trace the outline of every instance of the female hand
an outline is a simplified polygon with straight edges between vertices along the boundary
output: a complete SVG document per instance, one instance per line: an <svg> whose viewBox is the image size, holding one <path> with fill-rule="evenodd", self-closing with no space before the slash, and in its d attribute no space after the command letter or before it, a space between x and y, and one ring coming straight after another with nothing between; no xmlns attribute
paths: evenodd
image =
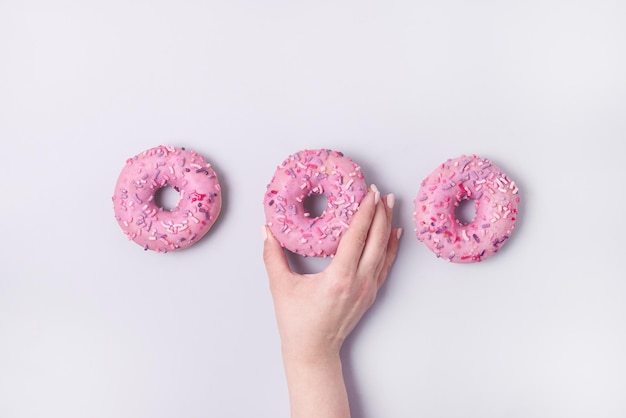
<svg viewBox="0 0 626 418"><path fill-rule="evenodd" d="M315 274L297 274L290 269L284 250L269 230L265 228L264 260L270 284L281 341L292 407L292 416L341 417L349 416L339 354L342 344L374 301L378 291L384 282L396 257L401 230L391 228L394 195L390 194L381 199L379 190L373 185L361 203L349 227L342 238L336 254L325 270ZM319 409L321 405L327 405L327 413Z"/></svg>

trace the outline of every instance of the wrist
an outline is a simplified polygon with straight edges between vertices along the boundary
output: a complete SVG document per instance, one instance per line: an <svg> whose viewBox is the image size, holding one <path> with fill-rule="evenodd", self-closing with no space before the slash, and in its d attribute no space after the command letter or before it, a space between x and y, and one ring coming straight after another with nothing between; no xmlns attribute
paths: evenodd
<svg viewBox="0 0 626 418"><path fill-rule="evenodd" d="M282 349L281 347L284 365L293 364L297 364L315 366L325 365L340 362L340 346L329 345L320 347L304 347L300 345L292 346L283 344Z"/></svg>
<svg viewBox="0 0 626 418"><path fill-rule="evenodd" d="M350 418L350 413L349 403L343 376L342 363L338 350L294 351L283 346L283 360L288 386L292 418L318 418L323 417Z"/></svg>

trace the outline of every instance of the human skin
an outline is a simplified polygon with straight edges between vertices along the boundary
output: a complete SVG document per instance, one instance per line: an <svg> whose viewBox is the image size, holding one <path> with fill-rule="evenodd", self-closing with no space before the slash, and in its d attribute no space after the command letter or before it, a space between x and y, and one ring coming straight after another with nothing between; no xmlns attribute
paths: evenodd
<svg viewBox="0 0 626 418"><path fill-rule="evenodd" d="M342 369L340 350L345 340L375 300L378 291L385 281L396 256L402 229L391 227L395 197L392 193L381 198L377 187L372 184L341 241L336 254L325 270L315 274L297 274L290 269L285 252L268 228L264 228L264 260L269 280L281 342L282 355L287 381L292 418L350 418L350 409Z"/></svg>

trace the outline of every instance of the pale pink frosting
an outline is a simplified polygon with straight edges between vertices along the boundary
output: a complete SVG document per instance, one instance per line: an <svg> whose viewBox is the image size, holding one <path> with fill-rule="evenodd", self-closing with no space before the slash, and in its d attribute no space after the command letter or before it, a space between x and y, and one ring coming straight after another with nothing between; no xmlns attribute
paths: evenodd
<svg viewBox="0 0 626 418"><path fill-rule="evenodd" d="M289 156L277 169L267 188L264 198L264 205L267 224L274 235L284 247L293 252L305 256L331 256L335 254L341 237L348 227L359 204L368 191L360 166L339 152L325 149L303 150ZM305 210L303 202L310 195L325 195L328 207L317 217L311 217Z"/></svg>
<svg viewBox="0 0 626 418"><path fill-rule="evenodd" d="M169 146L157 146L128 159L118 178L112 200L116 219L126 235L146 250L165 252L187 248L205 235L217 219L221 209L221 190L216 173L203 157L195 152ZM180 199L176 207L170 210L166 210L156 205L154 198L157 191L166 186L170 186L180 193Z"/></svg>
<svg viewBox="0 0 626 418"><path fill-rule="evenodd" d="M497 167L488 160L475 155L449 159L423 180L415 202L414 219L416 227L415 231L418 239L426 244L437 256L452 262L465 263L482 261L496 253L511 235L515 225L520 199L518 195L518 188L512 180ZM455 209L461 201L468 199L475 201L475 217L469 224L463 224L455 218Z"/></svg>

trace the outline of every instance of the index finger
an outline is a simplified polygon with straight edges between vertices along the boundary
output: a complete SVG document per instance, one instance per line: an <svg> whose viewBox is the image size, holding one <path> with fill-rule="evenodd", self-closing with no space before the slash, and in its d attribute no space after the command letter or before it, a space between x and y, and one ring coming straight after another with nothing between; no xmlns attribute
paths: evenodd
<svg viewBox="0 0 626 418"><path fill-rule="evenodd" d="M373 220L376 209L376 205L380 198L380 193L374 184L372 185L369 192L361 202L358 209L340 242L335 256L332 262L332 265L345 271L356 271L358 265L367 239L369 229Z"/></svg>

